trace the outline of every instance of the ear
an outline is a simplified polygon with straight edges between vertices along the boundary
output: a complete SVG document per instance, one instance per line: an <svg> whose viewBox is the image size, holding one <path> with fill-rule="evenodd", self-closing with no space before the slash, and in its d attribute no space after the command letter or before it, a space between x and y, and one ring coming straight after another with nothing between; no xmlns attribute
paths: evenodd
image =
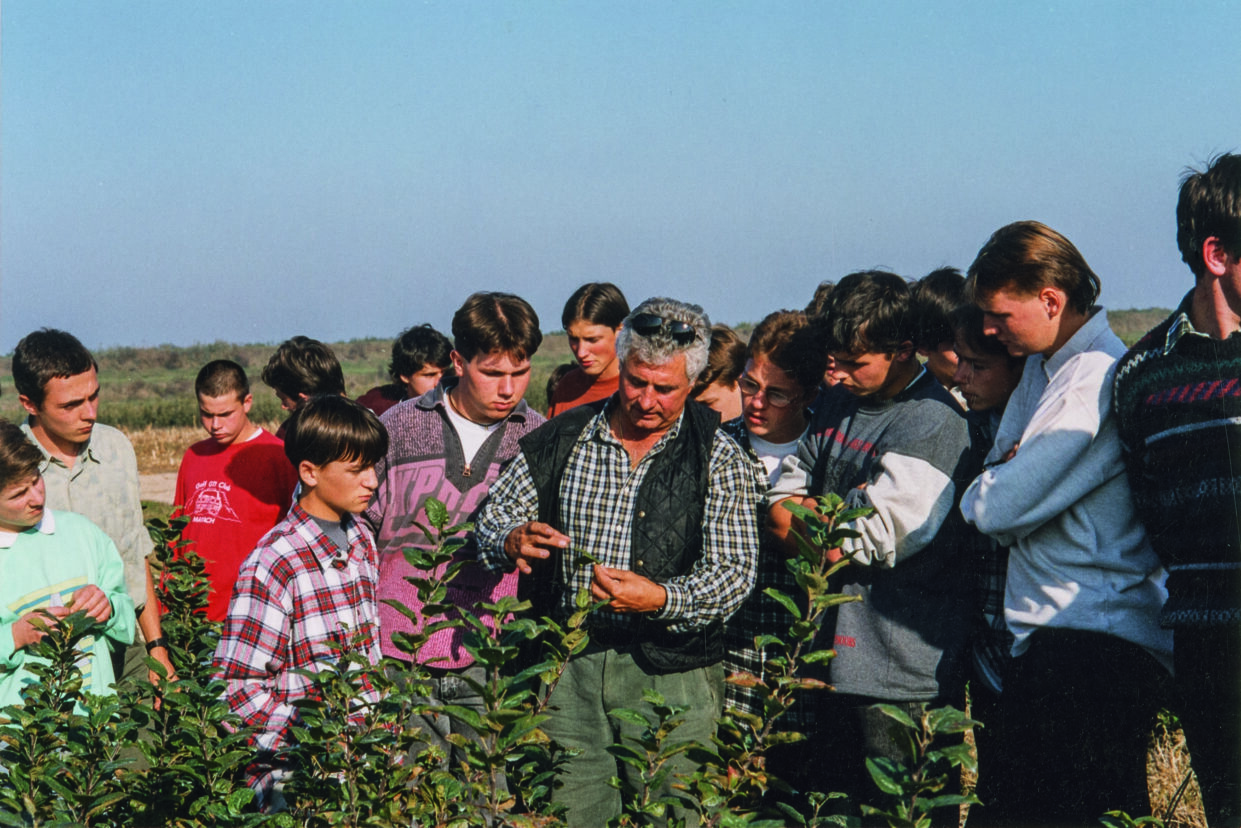
<svg viewBox="0 0 1241 828"><path fill-rule="evenodd" d="M894 354L894 362L906 361L912 358L916 352L912 341L907 340L900 343Z"/></svg>
<svg viewBox="0 0 1241 828"><path fill-rule="evenodd" d="M1048 286L1041 289L1037 295L1042 304L1049 319L1054 319L1062 313L1067 303L1067 297L1064 292L1056 288Z"/></svg>
<svg viewBox="0 0 1241 828"><path fill-rule="evenodd" d="M19 401L26 412L32 416L38 416L39 412L39 408L32 403L28 396L24 395L19 395Z"/></svg>
<svg viewBox="0 0 1241 828"><path fill-rule="evenodd" d="M458 377L462 377L464 374L464 369L466 364L466 360L462 356L457 350L453 349L450 353L450 357L455 372Z"/></svg>
<svg viewBox="0 0 1241 828"><path fill-rule="evenodd" d="M1202 255L1206 271L1213 276L1218 277L1225 275L1230 257L1218 237L1213 236L1208 238L1203 242Z"/></svg>
<svg viewBox="0 0 1241 828"><path fill-rule="evenodd" d="M298 472L299 478L303 486L308 488L312 488L318 485L317 480L319 467L307 460L302 460L298 465Z"/></svg>
<svg viewBox="0 0 1241 828"><path fill-rule="evenodd" d="M244 412L248 415L251 410L252 405L253 401L253 394L247 394L241 402Z"/></svg>

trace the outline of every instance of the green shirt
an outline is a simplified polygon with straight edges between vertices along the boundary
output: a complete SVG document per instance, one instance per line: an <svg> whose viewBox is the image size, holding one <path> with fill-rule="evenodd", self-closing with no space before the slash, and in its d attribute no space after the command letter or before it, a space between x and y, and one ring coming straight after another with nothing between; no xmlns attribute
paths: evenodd
<svg viewBox="0 0 1241 828"><path fill-rule="evenodd" d="M125 591L121 560L111 539L80 515L47 509L38 525L19 533L0 530L0 707L22 703L24 690L36 677L27 669L34 659L25 648L15 649L11 628L22 616L36 609L67 605L74 591L89 584L97 585L111 601L112 613L99 635L83 638L78 645L86 655L81 664L84 691L100 695L111 694L114 679L110 655L109 639L123 645L133 641L135 625L134 606Z"/></svg>
<svg viewBox="0 0 1241 828"><path fill-rule="evenodd" d="M124 585L134 607L142 607L146 600L145 560L153 547L143 519L139 490L139 479L135 453L128 439L117 429L97 423L71 468L52 456L33 434L28 421L21 426L28 438L45 456L39 468L46 485L46 507L62 511L75 512L85 516L111 538L124 564Z"/></svg>

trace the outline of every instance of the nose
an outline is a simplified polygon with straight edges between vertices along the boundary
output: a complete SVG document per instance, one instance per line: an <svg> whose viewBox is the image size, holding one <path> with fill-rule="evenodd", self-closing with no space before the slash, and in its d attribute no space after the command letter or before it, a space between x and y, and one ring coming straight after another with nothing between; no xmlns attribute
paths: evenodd
<svg viewBox="0 0 1241 828"><path fill-rule="evenodd" d="M90 422L95 422L97 418L98 402L97 396L95 399L88 399L86 403L83 407L83 419Z"/></svg>
<svg viewBox="0 0 1241 828"><path fill-rule="evenodd" d="M1000 329L995 317L986 314L983 315L983 336L995 336L999 334Z"/></svg>
<svg viewBox="0 0 1241 828"><path fill-rule="evenodd" d="M968 379L970 373L967 364L964 360L959 360L952 376L953 383L960 385L965 384Z"/></svg>
<svg viewBox="0 0 1241 828"><path fill-rule="evenodd" d="M515 386L513 377L510 375L506 375L499 378L497 389L500 395L504 397L508 397L512 395Z"/></svg>
<svg viewBox="0 0 1241 828"><path fill-rule="evenodd" d="M362 486L370 490L376 489L378 484L377 478L377 474L373 466L362 472L360 482Z"/></svg>

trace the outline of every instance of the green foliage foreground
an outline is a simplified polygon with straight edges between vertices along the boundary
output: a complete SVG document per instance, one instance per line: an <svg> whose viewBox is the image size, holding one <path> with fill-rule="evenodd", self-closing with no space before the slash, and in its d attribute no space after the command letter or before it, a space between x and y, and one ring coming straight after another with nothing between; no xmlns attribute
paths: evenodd
<svg viewBox="0 0 1241 828"><path fill-rule="evenodd" d="M525 616L528 606L511 597L479 609L508 620L494 633L468 611L400 638L397 645L412 653L436 630L458 625L486 680L473 686L485 702L485 714L450 705L435 711L477 731L480 741L450 737L466 758L455 768L422 742L412 716L432 709L417 700L427 692L427 671L402 664L406 677L396 681L390 662L374 668L355 654L342 653L335 666L313 675L314 692L301 703L296 744L286 755L296 768L285 789L288 809L274 814L258 813L240 772L251 757L247 733L223 702L223 683L213 679L211 661L220 630L201 616L205 603L201 559L179 539L183 524L152 521L153 568L166 573L161 597L168 610L163 625L179 680L162 686L122 684L112 697L83 696L74 643L90 630L81 612L55 626L34 650L49 663L33 668L40 680L27 692L25 705L0 710L0 826L327 826L546 826L563 824L550 796L563 753L542 731L551 695L569 658L588 646L587 617L599 607L585 592L576 597L577 610L565 624ZM765 753L774 745L803 738L780 729L778 722L803 693L826 692L823 683L798 676L803 665L826 662L833 654L812 646L826 613L851 598L829 592L829 577L846 562L829 564L822 553L853 533L842 525L860 514L829 496L814 510L800 511L808 529L789 565L808 601L772 594L791 612L789 635L756 640L773 654L764 676L738 675L729 678L763 690L764 716L725 715L711 744L675 742L680 711L652 693L639 709L619 713L639 734L612 750L653 787L669 773L669 759L687 751L701 769L678 781L673 799L652 799L645 790L624 789L623 825L669 824L673 806L708 826L848 825L853 820L825 814L832 794L793 790L766 770ZM874 764L875 798L866 811L894 825L929 825L929 809L965 800L954 793L956 770L974 761L966 750L932 750L937 733L958 733L971 723L951 708L925 712L919 722L896 715L910 735L907 762ZM442 504L433 503L423 530L433 549L406 551L409 561L423 573L448 563L444 578L413 578L431 618L448 610L446 586L465 563L453 559L469 526L447 526ZM384 693L371 707L360 702L364 675Z"/></svg>

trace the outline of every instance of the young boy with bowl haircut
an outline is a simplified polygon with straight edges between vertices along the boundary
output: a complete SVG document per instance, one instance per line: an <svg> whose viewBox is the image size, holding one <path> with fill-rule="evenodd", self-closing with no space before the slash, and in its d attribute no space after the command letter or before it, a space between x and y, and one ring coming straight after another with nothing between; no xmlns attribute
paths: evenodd
<svg viewBox="0 0 1241 828"><path fill-rule="evenodd" d="M215 660L218 677L226 682L225 698L232 711L257 730L254 740L258 755L246 770L249 783L259 794L259 804L275 810L282 806L281 787L291 768L276 755L290 744L297 712L293 702L305 696L311 681L297 670L317 671L339 661L334 645L364 654L373 666L379 662L376 550L370 533L356 516L365 508L376 486L375 464L387 453L388 434L373 413L355 402L335 395L307 399L289 420L284 452L298 472L302 494L285 519L267 534L244 562L238 575ZM377 701L377 692L365 681L361 702Z"/></svg>
<svg viewBox="0 0 1241 828"><path fill-rule="evenodd" d="M99 695L113 694L114 675L109 647L127 645L134 639L134 606L126 590L122 561L111 538L80 514L45 509L45 487L39 468L44 456L15 424L0 420L0 707L22 703L24 690L39 679L28 669L36 659L27 649L47 635L35 625L40 620L49 627L76 610L83 610L102 627L78 644L88 657L81 663L84 691Z"/></svg>
<svg viewBox="0 0 1241 828"><path fill-rule="evenodd" d="M812 743L837 760L830 764L841 776L819 779L819 790L845 791L855 801L874 801L875 789L865 770L865 757L900 757L901 747L890 733L889 720L871 707L883 701L913 712L920 703L960 705L974 599L972 579L961 576L971 565L956 504L969 476L969 429L960 409L941 384L915 358L909 286L900 276L869 270L844 277L830 294L823 333L838 390L822 396L796 453L784 460L781 475L769 492L770 524L778 538L787 534L792 518L778 500L836 492L850 507L870 507L874 512L849 524L859 534L828 555L849 557L853 563L841 573L840 591L863 599L840 606L833 638L817 643L837 650L828 676L838 693L819 695Z"/></svg>
<svg viewBox="0 0 1241 828"><path fill-rule="evenodd" d="M193 550L203 558L209 590L207 617L213 621L223 621L239 567L258 542L287 512L298 477L286 456L280 440L248 419L253 400L247 375L241 365L228 360L214 360L201 368L195 384L200 420L210 437L192 445L184 454L177 477L174 501L180 514L190 517L182 538L193 542Z"/></svg>

